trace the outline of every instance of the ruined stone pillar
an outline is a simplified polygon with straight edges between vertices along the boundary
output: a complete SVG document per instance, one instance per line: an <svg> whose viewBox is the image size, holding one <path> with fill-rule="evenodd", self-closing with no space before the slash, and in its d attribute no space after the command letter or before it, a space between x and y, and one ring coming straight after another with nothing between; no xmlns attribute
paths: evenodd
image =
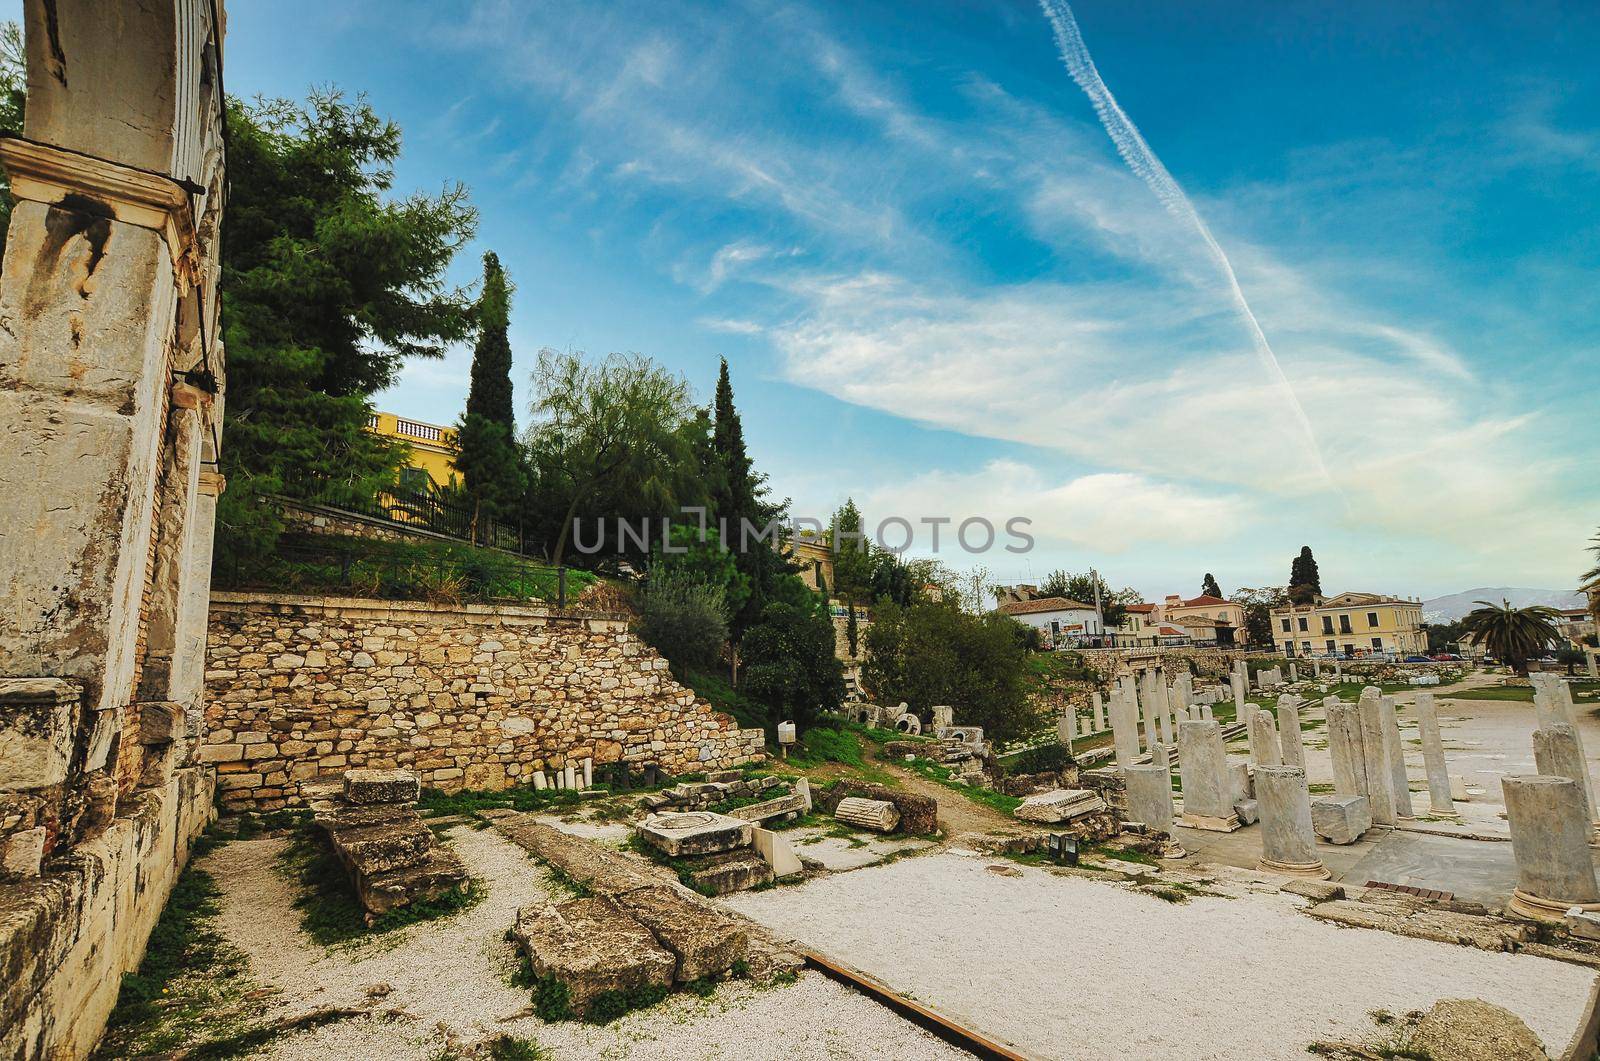
<svg viewBox="0 0 1600 1061"><path fill-rule="evenodd" d="M1070 749L1072 741L1077 735L1076 730L1076 709L1068 704L1058 722L1058 742Z"/></svg>
<svg viewBox="0 0 1600 1061"><path fill-rule="evenodd" d="M1213 831L1230 832L1240 827L1238 817L1234 809L1233 786L1227 767L1227 758L1220 725L1214 722L1184 722L1179 724L1178 743L1180 770L1183 792L1183 825Z"/></svg>
<svg viewBox="0 0 1600 1061"><path fill-rule="evenodd" d="M1572 905L1600 911L1600 891L1588 842L1592 830L1581 784L1571 778L1541 775L1511 775L1501 779L1519 878L1507 911L1532 919L1559 923Z"/></svg>
<svg viewBox="0 0 1600 1061"><path fill-rule="evenodd" d="M1383 723L1381 705L1382 695L1378 687L1364 687L1358 706L1366 790L1374 824L1394 826L1397 820L1392 759L1387 730Z"/></svg>
<svg viewBox="0 0 1600 1061"><path fill-rule="evenodd" d="M1248 736L1251 762L1257 765L1282 765L1279 741L1272 714L1264 709L1256 712L1249 722Z"/></svg>
<svg viewBox="0 0 1600 1061"><path fill-rule="evenodd" d="M1385 747L1393 780L1395 814L1397 818L1406 819L1414 817L1404 756L1404 745L1400 733L1395 699L1391 696L1382 696L1379 707L1380 717L1384 730Z"/></svg>
<svg viewBox="0 0 1600 1061"><path fill-rule="evenodd" d="M1298 682L1299 679L1298 666L1296 662L1292 661L1289 664L1289 681L1292 683Z"/></svg>
<svg viewBox="0 0 1600 1061"><path fill-rule="evenodd" d="M1582 746L1575 727L1565 722L1553 722L1535 731L1533 735L1533 748L1537 771L1540 775L1564 777L1577 781L1585 768ZM1596 809L1584 793L1585 814L1592 823L1596 820Z"/></svg>
<svg viewBox="0 0 1600 1061"><path fill-rule="evenodd" d="M1263 852L1259 868L1286 874L1326 879L1332 875L1318 857L1305 771L1300 766L1258 766L1255 775L1255 792L1262 828Z"/></svg>
<svg viewBox="0 0 1600 1061"><path fill-rule="evenodd" d="M1418 692L1416 700L1416 708L1430 795L1430 814L1446 816L1457 816L1450 790L1450 781L1438 723L1433 692Z"/></svg>
<svg viewBox="0 0 1600 1061"><path fill-rule="evenodd" d="M1169 767L1151 764L1130 767L1126 776L1126 789L1131 819L1141 823L1149 830L1172 835L1174 828L1174 808Z"/></svg>
<svg viewBox="0 0 1600 1061"><path fill-rule="evenodd" d="M1329 747L1332 764L1335 792L1344 796L1366 795L1365 758L1358 706L1343 703L1335 696L1328 696L1323 701L1327 722Z"/></svg>
<svg viewBox="0 0 1600 1061"><path fill-rule="evenodd" d="M1300 715L1300 708L1303 701L1297 696L1286 694L1279 697L1277 703L1279 736L1282 753L1282 761L1283 765L1305 768L1304 746Z"/></svg>
<svg viewBox="0 0 1600 1061"><path fill-rule="evenodd" d="M1241 722L1246 722L1247 692L1243 661L1236 661L1230 675L1230 687L1236 712L1235 719Z"/></svg>
<svg viewBox="0 0 1600 1061"><path fill-rule="evenodd" d="M1111 719L1115 757L1117 766L1125 769L1133 765L1139 756L1138 721L1135 713L1136 709L1130 702L1125 689L1114 692L1111 702Z"/></svg>
<svg viewBox="0 0 1600 1061"><path fill-rule="evenodd" d="M1581 731L1577 729L1577 717L1569 686L1556 675L1547 673L1537 673L1530 676L1530 681L1534 689L1534 703L1536 716L1540 729L1552 723L1565 723L1573 727L1583 767L1581 776L1573 777L1584 786L1587 803L1592 807L1600 805L1600 798L1597 793L1589 767Z"/></svg>
<svg viewBox="0 0 1600 1061"><path fill-rule="evenodd" d="M1103 732L1106 728L1106 717L1104 701L1100 692L1096 691L1093 695L1092 715L1093 727L1093 732Z"/></svg>

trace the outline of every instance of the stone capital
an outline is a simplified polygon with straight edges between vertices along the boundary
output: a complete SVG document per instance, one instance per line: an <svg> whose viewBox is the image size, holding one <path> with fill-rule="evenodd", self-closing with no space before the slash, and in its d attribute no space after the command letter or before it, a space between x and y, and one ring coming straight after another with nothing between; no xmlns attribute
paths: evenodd
<svg viewBox="0 0 1600 1061"><path fill-rule="evenodd" d="M0 138L0 161L9 175L11 195L18 201L30 201L110 219L161 233L168 247L176 271L187 279L196 278L199 255L191 197L192 186L167 175L129 166L54 146L15 137Z"/></svg>

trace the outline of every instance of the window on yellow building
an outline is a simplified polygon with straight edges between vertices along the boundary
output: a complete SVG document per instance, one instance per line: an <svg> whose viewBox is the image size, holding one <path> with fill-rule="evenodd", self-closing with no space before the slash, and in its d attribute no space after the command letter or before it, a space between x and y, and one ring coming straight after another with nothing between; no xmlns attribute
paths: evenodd
<svg viewBox="0 0 1600 1061"><path fill-rule="evenodd" d="M1368 623L1369 627L1375 628L1379 626L1379 616L1377 612L1369 612L1367 615Z"/></svg>

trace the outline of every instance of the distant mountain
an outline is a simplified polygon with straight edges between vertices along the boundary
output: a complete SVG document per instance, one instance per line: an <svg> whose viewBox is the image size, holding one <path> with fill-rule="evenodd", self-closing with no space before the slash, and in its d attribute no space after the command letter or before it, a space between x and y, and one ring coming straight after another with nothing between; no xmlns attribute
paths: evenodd
<svg viewBox="0 0 1600 1061"><path fill-rule="evenodd" d="M1543 605L1559 609L1583 608L1586 603L1584 595L1576 592L1533 588L1500 587L1473 589L1424 601L1422 606L1424 621L1432 624L1457 621L1478 606L1477 601L1488 601L1497 605L1503 600L1509 600L1513 607Z"/></svg>

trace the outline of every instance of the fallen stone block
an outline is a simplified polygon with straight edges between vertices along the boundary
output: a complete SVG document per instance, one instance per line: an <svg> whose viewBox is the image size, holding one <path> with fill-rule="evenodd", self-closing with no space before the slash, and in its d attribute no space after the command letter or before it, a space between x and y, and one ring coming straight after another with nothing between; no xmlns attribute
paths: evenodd
<svg viewBox="0 0 1600 1061"><path fill-rule="evenodd" d="M931 797L901 791L852 779L843 779L829 786L817 799L817 806L831 814L845 797L857 796L892 803L900 813L899 832L914 835L930 835L938 831L937 801Z"/></svg>
<svg viewBox="0 0 1600 1061"><path fill-rule="evenodd" d="M350 804L365 805L387 803L414 803L420 797L420 785L416 775L404 770L352 769L344 773L344 799Z"/></svg>
<svg viewBox="0 0 1600 1061"><path fill-rule="evenodd" d="M803 872L804 867L789 841L774 831L757 827L753 832L753 845L755 850L771 867L774 877L779 879Z"/></svg>
<svg viewBox="0 0 1600 1061"><path fill-rule="evenodd" d="M1590 940L1600 940L1600 915L1585 910L1580 906L1575 906L1567 910L1564 919L1564 924L1570 934L1575 937Z"/></svg>
<svg viewBox="0 0 1600 1061"><path fill-rule="evenodd" d="M329 830L329 835L337 852L358 875L373 875L427 862L435 838L427 827L414 819L408 822L402 821L355 828L336 827Z"/></svg>
<svg viewBox="0 0 1600 1061"><path fill-rule="evenodd" d="M637 830L639 839L670 857L679 857L728 851L751 845L751 822L703 810L651 815Z"/></svg>
<svg viewBox="0 0 1600 1061"><path fill-rule="evenodd" d="M766 884L774 879L771 867L752 849L713 854L697 861L697 866L689 871L690 884L700 893L720 896Z"/></svg>
<svg viewBox="0 0 1600 1061"><path fill-rule="evenodd" d="M664 885L632 891L618 897L618 904L653 934L658 943L674 955L677 962L675 979L681 983L721 974L747 955L748 934L740 923L702 903L692 900L673 887Z"/></svg>
<svg viewBox="0 0 1600 1061"><path fill-rule="evenodd" d="M1356 842L1373 825L1368 797L1359 795L1342 795L1316 798L1311 805L1313 830L1319 836L1333 844L1346 845Z"/></svg>
<svg viewBox="0 0 1600 1061"><path fill-rule="evenodd" d="M677 959L659 945L649 929L608 898L591 897L554 905L532 905L519 910L513 936L528 956L535 976L553 976L566 987L574 1014L583 1017L596 997L607 992L636 990L653 986L670 987L678 964Z"/></svg>
<svg viewBox="0 0 1600 1061"><path fill-rule="evenodd" d="M1018 820L1045 823L1067 822L1079 817L1106 811L1105 801L1095 792L1085 789L1059 789L1026 797L1013 813Z"/></svg>
<svg viewBox="0 0 1600 1061"><path fill-rule="evenodd" d="M1239 800L1234 805L1235 814L1241 826L1255 824L1260 818L1258 801L1253 798Z"/></svg>
<svg viewBox="0 0 1600 1061"><path fill-rule="evenodd" d="M728 812L729 816L752 822L761 822L790 815L799 816L807 811L807 801L797 792L758 803L732 809Z"/></svg>
<svg viewBox="0 0 1600 1061"><path fill-rule="evenodd" d="M1479 999L1444 999L1435 1003L1418 1024L1406 1044L1410 1056L1469 1061L1542 1061L1549 1056L1538 1038L1518 1016L1503 1008Z"/></svg>
<svg viewBox="0 0 1600 1061"><path fill-rule="evenodd" d="M432 902L465 887L469 879L465 868L455 854L447 849L436 847L429 852L426 859L420 863L368 876L356 875L357 895L370 915L374 916L417 902Z"/></svg>
<svg viewBox="0 0 1600 1061"><path fill-rule="evenodd" d="M1304 878L1298 878L1289 881L1279 888L1279 891L1301 896L1316 902L1345 899L1346 892L1343 886L1332 881Z"/></svg>

